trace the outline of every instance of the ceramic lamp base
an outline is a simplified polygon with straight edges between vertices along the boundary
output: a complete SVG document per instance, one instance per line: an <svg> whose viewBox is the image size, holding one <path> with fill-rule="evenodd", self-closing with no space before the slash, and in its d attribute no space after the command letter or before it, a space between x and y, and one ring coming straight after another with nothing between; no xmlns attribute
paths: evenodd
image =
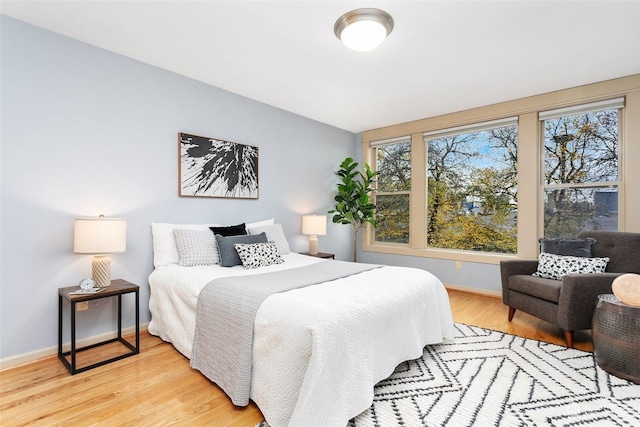
<svg viewBox="0 0 640 427"><path fill-rule="evenodd" d="M317 255L318 253L318 239L316 235L311 235L309 238L309 254L313 255Z"/></svg>
<svg viewBox="0 0 640 427"><path fill-rule="evenodd" d="M108 255L101 255L94 257L92 265L92 278L95 284L95 288L105 288L109 286L111 281L110 272L110 268L111 264L110 259Z"/></svg>

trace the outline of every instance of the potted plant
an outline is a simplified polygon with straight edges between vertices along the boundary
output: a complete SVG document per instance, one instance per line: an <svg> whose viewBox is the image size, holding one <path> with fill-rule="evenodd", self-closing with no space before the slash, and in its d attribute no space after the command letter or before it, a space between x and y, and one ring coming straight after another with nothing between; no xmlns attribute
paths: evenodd
<svg viewBox="0 0 640 427"><path fill-rule="evenodd" d="M375 205L371 201L370 194L373 190L372 185L378 172L372 170L368 164L364 165L363 172L356 169L358 165L353 158L348 157L341 163L340 168L336 173L341 180L337 187L337 194L335 197L335 208L327 213L333 214L332 222L340 224L352 224L354 231L353 261L357 262L357 239L360 230L367 222L376 228L375 213Z"/></svg>

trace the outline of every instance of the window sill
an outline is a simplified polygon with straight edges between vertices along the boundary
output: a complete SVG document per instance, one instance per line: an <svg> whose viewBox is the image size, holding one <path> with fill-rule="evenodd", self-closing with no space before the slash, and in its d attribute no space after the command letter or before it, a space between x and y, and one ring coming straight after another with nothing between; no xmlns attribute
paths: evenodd
<svg viewBox="0 0 640 427"><path fill-rule="evenodd" d="M363 252L371 252L382 253L440 259L490 264L498 264L503 260L516 259L519 257L514 254L499 254L483 252L476 252L455 250L439 249L412 248L406 245L388 244L364 244L362 248Z"/></svg>

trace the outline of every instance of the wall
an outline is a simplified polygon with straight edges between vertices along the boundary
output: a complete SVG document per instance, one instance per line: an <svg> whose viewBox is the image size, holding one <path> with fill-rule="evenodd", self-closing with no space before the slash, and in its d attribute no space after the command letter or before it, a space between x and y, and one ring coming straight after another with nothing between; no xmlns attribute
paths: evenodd
<svg viewBox="0 0 640 427"><path fill-rule="evenodd" d="M301 213L324 213L331 208L336 179L334 172L345 157L355 155L355 135L201 83L44 30L1 15L1 129L0 306L0 358L6 366L26 355L50 354L57 342L57 288L77 284L81 278L90 276L91 256L72 253L74 217L100 215L128 218L127 253L112 255L112 277L126 279L141 286L141 323L150 321L148 277L153 269L150 222L209 223L231 224L274 217L281 223L294 251L306 251L308 239L300 233ZM259 200L184 198L177 197L177 132L184 132L259 146ZM114 306L102 299L98 305L78 314L79 339L114 331ZM336 253L339 259L351 258L351 229L329 223L327 236L320 237L319 250ZM134 324L132 316L125 318L125 327ZM132 303L125 297L125 311L130 311Z"/></svg>

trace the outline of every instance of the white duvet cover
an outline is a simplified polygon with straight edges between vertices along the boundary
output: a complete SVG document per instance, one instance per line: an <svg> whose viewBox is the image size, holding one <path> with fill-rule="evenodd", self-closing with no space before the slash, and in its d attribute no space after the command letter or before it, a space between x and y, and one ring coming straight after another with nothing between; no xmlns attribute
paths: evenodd
<svg viewBox="0 0 640 427"><path fill-rule="evenodd" d="M253 363L251 396L271 426L342 426L372 404L374 385L391 374L400 362L420 357L425 345L454 338L453 322L446 290L438 278L423 270L410 268L386 266L334 281L273 295L267 298L257 312L254 328ZM296 267L317 262L331 262L292 253L284 256L285 263L253 270L244 270L241 266L226 268L217 266L185 267L170 265L157 268L149 278L151 288L150 307L152 317L148 331L172 343L185 357L190 357L195 326L195 313L199 291L213 278L233 275L256 274Z"/></svg>

